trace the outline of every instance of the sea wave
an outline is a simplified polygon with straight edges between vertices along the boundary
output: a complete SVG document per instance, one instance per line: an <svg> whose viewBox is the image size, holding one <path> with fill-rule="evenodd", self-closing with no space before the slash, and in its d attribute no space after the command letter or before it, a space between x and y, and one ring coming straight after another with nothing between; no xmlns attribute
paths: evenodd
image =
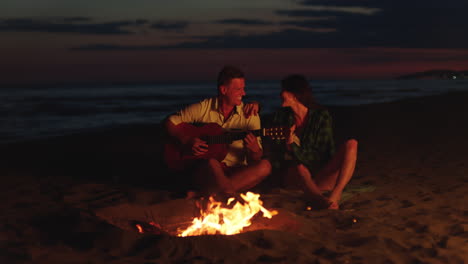
<svg viewBox="0 0 468 264"><path fill-rule="evenodd" d="M134 85L118 86L99 86L36 88L0 89L0 142L6 142L31 138L38 136L55 136L77 130L140 123L157 123L164 119L167 115L176 111L191 103L216 95L216 88L211 83L177 84ZM400 81L396 80L359 81L317 81L311 82L311 86L317 100L321 104L327 106L348 106L390 102L415 97L438 94L454 91L468 91L468 81L413 80ZM262 113L269 113L280 106L280 91L279 82L271 81L249 81L246 88L247 95L243 102L257 101L262 104Z"/></svg>

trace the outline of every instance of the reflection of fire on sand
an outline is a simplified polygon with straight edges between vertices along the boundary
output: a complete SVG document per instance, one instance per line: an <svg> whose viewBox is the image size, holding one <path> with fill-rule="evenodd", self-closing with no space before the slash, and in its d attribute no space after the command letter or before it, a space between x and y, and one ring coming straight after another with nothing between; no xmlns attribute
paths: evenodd
<svg viewBox="0 0 468 264"><path fill-rule="evenodd" d="M216 234L231 235L241 233L244 229L249 227L249 231L267 227L274 216L278 216L278 210L269 210L265 208L259 194L255 194L250 191L245 194L240 194L241 199L229 198L226 203L217 201L211 196L206 202L202 199L198 201L182 199L173 200L149 206L140 206L127 203L100 209L96 211L96 215L112 224L120 227L124 229L137 230L141 233L166 234L180 236L212 235ZM270 229L275 229L278 221L272 222ZM256 228L257 221L260 226ZM260 218L266 218L263 222Z"/></svg>
<svg viewBox="0 0 468 264"><path fill-rule="evenodd" d="M319 226L312 224L310 218L282 208L271 210L265 208L259 194L248 192L244 194L240 194L239 198L229 198L226 203L217 201L212 196L207 200L202 199L196 200L178 199L147 206L125 203L96 210L96 216L112 224L125 230L147 234L179 236L220 235L231 235L258 230L274 230L291 232L302 236L317 235ZM278 204L279 200L287 198L290 202L299 199L296 192L286 192L281 191L275 195L265 195L269 204ZM349 224L356 223L356 219L349 211L344 213ZM303 213L321 213L309 207L303 207Z"/></svg>

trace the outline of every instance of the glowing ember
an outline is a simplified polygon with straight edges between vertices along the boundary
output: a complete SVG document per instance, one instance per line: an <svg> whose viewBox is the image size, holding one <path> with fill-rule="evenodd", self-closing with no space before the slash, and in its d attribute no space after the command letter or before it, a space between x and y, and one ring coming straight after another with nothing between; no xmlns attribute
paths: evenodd
<svg viewBox="0 0 468 264"><path fill-rule="evenodd" d="M135 221L131 221L131 224L136 227L139 233L145 233L160 234L165 233L165 232L160 225L152 221L148 223L134 220Z"/></svg>
<svg viewBox="0 0 468 264"><path fill-rule="evenodd" d="M136 224L136 226L138 230L139 233L144 233L143 228L140 226L142 225Z"/></svg>
<svg viewBox="0 0 468 264"><path fill-rule="evenodd" d="M209 197L209 203L206 210L200 210L201 216L192 220L192 225L185 230L180 231L178 235L183 237L188 236L192 236L212 234L223 234L228 235L237 234L241 232L243 228L251 225L251 218L261 211L264 217L271 219L273 215L278 215L278 211L269 211L262 206L263 202L259 199L260 195L248 192L245 194L239 194L245 202L242 205L239 201L231 208L225 208L221 207L222 203L215 201L213 197ZM227 204L230 205L236 198L229 198Z"/></svg>

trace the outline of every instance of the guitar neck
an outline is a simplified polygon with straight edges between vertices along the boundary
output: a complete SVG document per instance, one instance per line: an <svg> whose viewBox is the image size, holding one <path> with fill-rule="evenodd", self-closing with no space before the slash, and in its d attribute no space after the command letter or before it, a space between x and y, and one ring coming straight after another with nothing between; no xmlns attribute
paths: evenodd
<svg viewBox="0 0 468 264"><path fill-rule="evenodd" d="M251 133L255 136L264 136L264 129L261 129L257 130L252 130L245 132L229 132L221 135L211 136L205 136L201 138L207 142L207 144L228 144L233 142L234 141L242 139L250 132Z"/></svg>

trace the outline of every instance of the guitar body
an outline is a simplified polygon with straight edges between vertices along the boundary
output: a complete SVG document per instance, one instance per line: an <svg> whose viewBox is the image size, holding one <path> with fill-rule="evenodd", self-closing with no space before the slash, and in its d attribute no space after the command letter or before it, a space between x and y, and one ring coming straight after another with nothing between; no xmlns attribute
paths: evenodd
<svg viewBox="0 0 468 264"><path fill-rule="evenodd" d="M228 150L228 144L208 144L208 150L205 154L198 156L193 156L190 149L185 149L182 145L172 141L173 142L166 143L164 147L164 158L166 163L169 168L176 171L180 171L185 169L193 164L198 160L203 159L208 159L213 158L219 161L223 160L227 154ZM185 123L181 123L178 127L182 133L191 137L197 137L202 139L208 136L218 136L224 134L225 132L222 127L215 123L209 123L199 127Z"/></svg>

